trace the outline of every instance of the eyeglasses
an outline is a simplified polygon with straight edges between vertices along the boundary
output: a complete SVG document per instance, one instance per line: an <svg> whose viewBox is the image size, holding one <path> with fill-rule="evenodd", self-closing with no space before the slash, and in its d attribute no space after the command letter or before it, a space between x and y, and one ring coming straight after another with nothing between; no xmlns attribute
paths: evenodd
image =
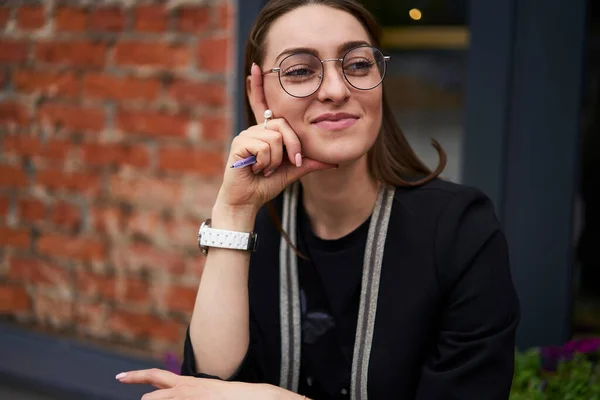
<svg viewBox="0 0 600 400"><path fill-rule="evenodd" d="M279 67L268 70L261 74L264 75L277 72L282 89L293 97L302 98L312 95L320 88L324 75L324 63L338 61L342 63L342 73L346 81L353 87L359 90L370 90L375 88L383 81L386 71L386 62L390 60L390 56L384 56L382 52L375 47L367 46L361 46L350 50L341 58L336 58L321 60L312 53L295 53L284 58L280 63Z"/></svg>

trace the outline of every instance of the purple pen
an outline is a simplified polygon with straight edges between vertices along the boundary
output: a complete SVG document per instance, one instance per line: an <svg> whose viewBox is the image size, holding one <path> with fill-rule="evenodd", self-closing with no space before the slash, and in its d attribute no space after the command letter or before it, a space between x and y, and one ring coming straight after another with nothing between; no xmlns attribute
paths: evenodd
<svg viewBox="0 0 600 400"><path fill-rule="evenodd" d="M251 156L244 159L234 162L231 166L231 168L241 168L252 165L256 163L256 156Z"/></svg>

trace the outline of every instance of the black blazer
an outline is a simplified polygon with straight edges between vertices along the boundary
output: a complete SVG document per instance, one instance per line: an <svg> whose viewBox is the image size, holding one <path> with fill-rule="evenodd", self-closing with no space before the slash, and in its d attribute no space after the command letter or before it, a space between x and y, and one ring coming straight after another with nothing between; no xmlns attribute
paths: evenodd
<svg viewBox="0 0 600 400"><path fill-rule="evenodd" d="M368 396L370 400L389 399L448 400L456 399L491 400L508 398L513 376L515 335L520 315L519 302L511 278L506 241L489 199L477 189L455 184L437 179L418 188L396 188L385 244L374 331L368 371ZM249 281L250 296L251 342L247 355L239 369L229 380L278 384L280 376L279 252L280 234L263 208L257 217L255 231L259 234L260 248L251 258ZM183 374L204 377L211 377L197 373L189 333L184 346ZM279 198L276 203L281 210L281 202Z"/></svg>

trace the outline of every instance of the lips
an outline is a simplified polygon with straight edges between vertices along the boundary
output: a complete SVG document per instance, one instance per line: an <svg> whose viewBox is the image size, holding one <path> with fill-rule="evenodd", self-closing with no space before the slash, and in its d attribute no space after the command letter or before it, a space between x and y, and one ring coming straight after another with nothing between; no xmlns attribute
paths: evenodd
<svg viewBox="0 0 600 400"><path fill-rule="evenodd" d="M338 130L347 128L355 124L359 118L357 115L346 113L326 113L328 114L323 114L316 118L312 123L316 125L320 128L328 130Z"/></svg>

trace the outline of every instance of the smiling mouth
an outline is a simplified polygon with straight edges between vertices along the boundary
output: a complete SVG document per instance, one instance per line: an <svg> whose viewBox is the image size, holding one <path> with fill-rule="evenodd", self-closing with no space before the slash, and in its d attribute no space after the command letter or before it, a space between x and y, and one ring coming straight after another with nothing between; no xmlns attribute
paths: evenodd
<svg viewBox="0 0 600 400"><path fill-rule="evenodd" d="M332 131L345 129L352 126L358 121L358 117L353 115L342 113L335 115L327 114L320 117L315 120L313 124L322 129Z"/></svg>
<svg viewBox="0 0 600 400"><path fill-rule="evenodd" d="M325 120L315 123L315 125L322 129L329 130L339 130L348 128L355 124L359 120L356 118L343 118L336 120Z"/></svg>

